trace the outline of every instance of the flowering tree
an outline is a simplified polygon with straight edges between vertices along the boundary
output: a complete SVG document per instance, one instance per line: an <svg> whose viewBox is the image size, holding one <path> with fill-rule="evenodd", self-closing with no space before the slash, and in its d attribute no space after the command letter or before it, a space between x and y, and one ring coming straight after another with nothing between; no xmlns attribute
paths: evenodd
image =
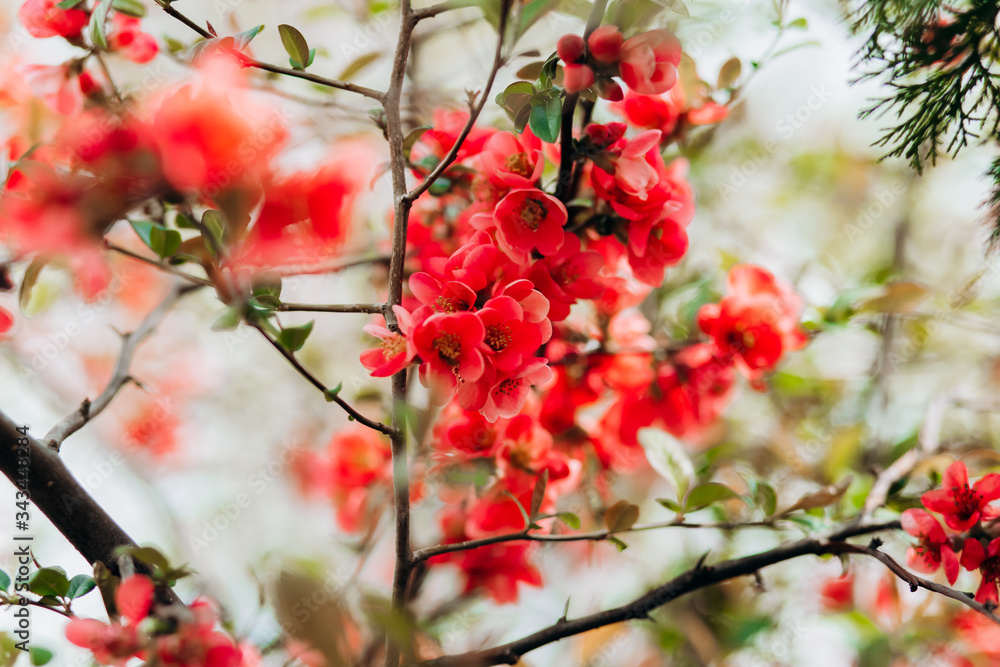
<svg viewBox="0 0 1000 667"><path fill-rule="evenodd" d="M688 168L738 111L744 89L785 33L806 27L777 2L774 44L746 75L738 57L724 62L715 85L704 82L678 36L687 14L681 3L490 1L392 7L399 36L387 73L377 88L350 82L379 56L361 55L339 80L322 76L325 44L312 48L301 28L221 30L182 11L175 0L26 0L10 35L55 42L73 54L59 65L18 62L0 74L5 169L0 201L0 288L19 297L0 310L0 337L15 352L45 298L45 275L68 274L80 304L112 301L130 324L112 364L93 363L87 399L43 435L0 413L0 468L15 486L14 559L0 577L0 601L14 613L1 660L48 663L53 652L31 643L31 610L65 616L64 637L98 664L202 667L525 664L535 650L572 638L585 641L629 621L660 618L683 600L696 599L715 616L688 607L642 640L634 664L707 664L749 646L770 621L731 588L764 589L775 565L837 555L843 566L815 587L828 613L862 609L879 640L900 631L878 620L920 596L908 618L938 629L906 651L888 652L870 637L862 663L977 665L997 660L1000 475L986 471L997 456L943 439L943 413L959 399L946 391L930 405L918 435L891 442L830 418L840 400L886 401L886 369L899 329L931 292L904 272L901 229L892 268L863 294L848 291L808 307L788 275L734 256L708 278L684 270L695 236L696 195ZM339 529L354 540L355 574L385 546L392 556L375 593L358 591L349 576L330 591L316 571L286 564L263 578L258 611L276 620L272 634L238 631L226 604L161 544L138 546L63 462L64 444L99 415L116 411L122 450L166 469L184 437L180 416L160 403L208 392L170 358L156 372L136 370L149 338L180 305L212 313L216 335L259 339L315 390L316 422L337 424L324 449L297 444L285 472L302 494L331 502ZM997 7L964 9L880 1L856 9L857 29L874 31L866 58L886 62L897 105L926 105L886 139L917 162L928 139L932 158L944 125L986 122L963 107L945 109L911 91L957 79L996 54L968 56L977 29L996 26ZM613 559L648 533L672 535L705 531L721 538L708 553L671 552L662 572L642 572L644 592L597 608L566 601L563 613L519 636L498 628L483 642L470 622L457 642L436 625L475 604L517 605L524 590L544 587L559 573L538 555L546 551ZM413 61L436 23L456 14L492 26L492 63L463 109L429 109ZM825 336L850 327L876 332L883 346L865 387L839 390L780 369ZM368 317L365 349L347 363L370 378L353 388L321 378L314 335L335 315ZM282 114L276 100L290 100L311 111L353 102L371 106L362 137L339 133L322 159L294 159L294 151L318 140ZM94 569L72 576L30 542L36 507ZM352 293L374 294L370 302L299 302L305 278L353 272ZM778 417L749 422L758 443L743 442L726 423L732 405L753 399L775 404ZM117 70L173 62L177 73L130 87ZM366 225L359 201L387 175L392 187L371 224ZM776 456L793 441L823 443L824 463ZM287 51L288 66L257 58L253 50L269 35ZM576 28L555 41L544 20L560 14L577 18ZM176 27L164 40L148 32L147 8ZM520 46L533 27L548 42L541 53ZM21 359L21 381L39 382L40 365ZM100 595L108 623L79 610ZM873 602L854 592L867 576L878 591ZM311 85L302 95L282 87L291 78ZM115 288L116 272L126 265L135 277ZM253 501L234 498L235 517ZM992 95L992 74L976 79Z"/></svg>

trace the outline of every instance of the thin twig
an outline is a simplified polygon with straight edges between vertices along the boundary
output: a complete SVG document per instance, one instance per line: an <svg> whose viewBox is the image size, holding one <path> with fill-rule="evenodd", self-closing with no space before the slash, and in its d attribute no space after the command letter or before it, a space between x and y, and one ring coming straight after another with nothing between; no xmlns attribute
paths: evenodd
<svg viewBox="0 0 1000 667"><path fill-rule="evenodd" d="M206 286L213 286L212 282L206 279L186 273L167 263L162 261L144 256L126 248L114 244L106 240L104 242L105 248L111 251L116 252L132 259L143 262L160 270L182 278L197 285Z"/></svg>
<svg viewBox="0 0 1000 667"><path fill-rule="evenodd" d="M382 314L385 309L385 304L334 304L328 305L316 304L282 303L278 310L286 312L315 312L338 313L355 313Z"/></svg>
<svg viewBox="0 0 1000 667"><path fill-rule="evenodd" d="M200 289L200 285L178 285L173 287L155 309L153 309L133 332L123 335L122 347L110 379L101 394L92 401L85 399L79 408L52 427L43 439L47 446L56 452L60 451L62 444L69 436L78 431L107 408L122 388L133 379L130 373L130 367L138 347L156 328L170 310L182 296L195 290Z"/></svg>
<svg viewBox="0 0 1000 667"><path fill-rule="evenodd" d="M246 65L263 70L309 81L324 86L356 93L381 102L385 94L379 91L347 82L320 76L303 71L269 64L244 56L241 61ZM217 37L163 0L157 0L157 4L169 15L180 21L206 39L213 39Z"/></svg>
<svg viewBox="0 0 1000 667"><path fill-rule="evenodd" d="M321 391L326 398L336 403L342 408L356 421L363 425L387 435L393 435L395 429L391 426L380 421L375 421L364 416L338 395L333 394L329 389L299 362L295 355L270 336L259 323L249 322L291 365L294 369L314 386Z"/></svg>
<svg viewBox="0 0 1000 667"><path fill-rule="evenodd" d="M446 1L425 8L417 9L413 11L414 18L418 21L434 17L445 12L460 8L462 7L450 1Z"/></svg>
<svg viewBox="0 0 1000 667"><path fill-rule="evenodd" d="M455 160L461 148L486 104L491 90L497 75L504 62L502 50L506 28L507 18L510 6L510 0L502 0L500 10L500 19L498 27L498 36L493 63L489 76L476 104L470 107L470 114L468 119L451 148L441 161L437 164L418 186L405 195L406 199L413 202L433 184Z"/></svg>
<svg viewBox="0 0 1000 667"><path fill-rule="evenodd" d="M773 522L722 523L712 523L694 524L671 521L646 524L638 524L627 530L614 532L605 530L568 534L541 534L522 531L450 544L443 544L418 550L413 553L413 562L419 562L440 555L474 549L495 544L516 541L552 542L601 541L613 535L669 528L733 530L743 528L777 528Z"/></svg>

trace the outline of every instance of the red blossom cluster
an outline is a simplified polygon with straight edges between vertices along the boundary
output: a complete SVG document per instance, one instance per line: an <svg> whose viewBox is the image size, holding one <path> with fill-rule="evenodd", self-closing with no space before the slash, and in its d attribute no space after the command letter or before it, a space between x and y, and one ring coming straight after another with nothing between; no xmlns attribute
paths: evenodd
<svg viewBox="0 0 1000 667"><path fill-rule="evenodd" d="M673 87L677 79L677 68L681 59L681 46L675 36L664 30L652 30L625 40L618 26L606 25L596 29L586 39L573 35L566 35L558 41L557 52L564 65L563 83L566 90L571 93L579 92L595 86L601 98L619 102L623 96L622 89L611 77L620 77L633 92L644 95L657 95L666 92Z"/></svg>
<svg viewBox="0 0 1000 667"><path fill-rule="evenodd" d="M956 461L943 473L942 488L925 492L920 500L928 510L942 515L946 526L957 533L948 535L935 517L920 509L906 510L902 516L902 525L905 531L920 541L908 549L907 558L909 566L916 571L932 573L943 567L948 581L953 584L958 577L960 565L969 571L979 570L982 578L976 593L976 601L997 604L1000 600L997 586L1000 581L1000 538L989 539L983 525L989 525L1000 516L1000 509L991 503L1000 498L1000 474L993 473L987 474L970 486L966 466L960 461Z"/></svg>
<svg viewBox="0 0 1000 667"><path fill-rule="evenodd" d="M154 605L155 586L149 578L142 575L133 575L120 582L114 594L115 604L120 618L107 624L94 619L73 618L66 627L66 638L74 644L92 651L95 661L103 665L123 667L136 657L166 667L257 667L261 665L260 656L253 647L238 645L227 635L215 629L217 623L216 614L210 602L199 600L188 606L174 627L166 629L147 619Z"/></svg>

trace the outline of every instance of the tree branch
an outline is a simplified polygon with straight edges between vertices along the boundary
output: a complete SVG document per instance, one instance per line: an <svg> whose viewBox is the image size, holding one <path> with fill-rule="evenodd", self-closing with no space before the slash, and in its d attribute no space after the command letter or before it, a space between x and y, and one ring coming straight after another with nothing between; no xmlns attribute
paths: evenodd
<svg viewBox="0 0 1000 667"><path fill-rule="evenodd" d="M15 486L29 494L31 501L89 563L102 562L112 573L119 574L117 552L120 547L137 545L75 479L55 452L34 438L21 434L6 414L0 412L0 470ZM182 603L172 590L167 588L164 593L166 604ZM136 570L145 574L152 574L144 563L135 562ZM27 440L27 458L18 443ZM24 469L25 457L29 461Z"/></svg>
<svg viewBox="0 0 1000 667"><path fill-rule="evenodd" d="M256 322L249 322L291 365L294 369L314 386L321 391L326 399L336 403L342 408L356 421L367 427L387 435L393 435L395 431L393 427L380 421L376 421L364 416L338 395L333 394L327 387L300 363L293 353L288 350L272 337Z"/></svg>
<svg viewBox="0 0 1000 667"><path fill-rule="evenodd" d="M125 248L111 243L105 239L104 242L104 247L109 250L152 266L160 270L182 278L192 283L203 286L213 286L212 282L206 279L186 273L167 263L151 258L147 257Z"/></svg>
<svg viewBox="0 0 1000 667"><path fill-rule="evenodd" d="M420 662L417 667L485 667L501 664L515 665L524 654L545 645L601 627L629 620L648 618L650 612L685 594L737 577L756 574L762 568L805 555L819 555L846 552L857 545L848 545L842 540L861 535L900 528L898 522L863 526L848 526L823 538L810 538L784 545L768 551L711 565L701 564L639 597L632 602L618 607L572 620L561 619L553 625L520 639L496 647Z"/></svg>
<svg viewBox="0 0 1000 667"><path fill-rule="evenodd" d="M282 303L278 309L279 311L288 312L315 312L338 313L358 313L381 314L385 311L385 304L344 304L322 305L314 304Z"/></svg>
<svg viewBox="0 0 1000 667"><path fill-rule="evenodd" d="M155 309L151 311L134 331L124 335L121 350L110 379L101 394L93 401L85 398L79 409L67 416L49 430L42 440L54 451L59 452L62 444L68 437L79 430L108 407L122 387L133 379L130 373L130 367L135 354L141 343L151 334L181 297L200 288L200 284L184 286L178 284L173 287Z"/></svg>
<svg viewBox="0 0 1000 667"><path fill-rule="evenodd" d="M613 535L667 528L709 529L730 530L753 527L762 528L777 528L772 522L716 523L695 524L672 521L636 525L626 531L616 531L602 530L582 533L566 534L539 534L522 531L461 542L434 546L415 551L413 555L414 562L420 562L436 556L457 552L471 550L485 546L513 541L553 542L602 541Z"/></svg>
<svg viewBox="0 0 1000 667"><path fill-rule="evenodd" d="M500 17L498 28L498 35L493 64L487 81L476 105L470 107L470 116L452 147L444 157L431 171L418 186L404 196L406 200L414 201L429 188L455 160L460 149L485 106L496 77L504 62L502 51L504 37L511 0L501 0Z"/></svg>
<svg viewBox="0 0 1000 667"><path fill-rule="evenodd" d="M269 64L244 56L243 61L248 66L263 70L309 81L324 86L355 93L381 102L385 94L379 91L347 82L320 76L303 71ZM163 0L156 0L157 4L169 15L180 21L206 39L213 39L217 37Z"/></svg>

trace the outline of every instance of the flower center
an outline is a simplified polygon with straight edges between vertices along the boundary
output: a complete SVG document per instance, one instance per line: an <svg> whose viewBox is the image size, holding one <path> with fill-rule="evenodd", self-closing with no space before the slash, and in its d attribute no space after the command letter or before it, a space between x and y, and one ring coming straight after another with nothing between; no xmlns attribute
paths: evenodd
<svg viewBox="0 0 1000 667"><path fill-rule="evenodd" d="M983 577L984 581L1000 581L1000 557L995 556L984 559L980 566L980 571Z"/></svg>
<svg viewBox="0 0 1000 667"><path fill-rule="evenodd" d="M396 335L386 339L382 340L380 346L384 351L386 357L392 357L402 353L405 348L405 337Z"/></svg>
<svg viewBox="0 0 1000 667"><path fill-rule="evenodd" d="M964 520L969 519L972 515L980 510L982 506L982 495L971 488L968 485L952 487L951 492L955 502L958 508L956 514Z"/></svg>
<svg viewBox="0 0 1000 667"><path fill-rule="evenodd" d="M438 312L451 313L457 312L459 309L458 305L454 299L443 296L438 296L435 302L435 308Z"/></svg>
<svg viewBox="0 0 1000 667"><path fill-rule="evenodd" d="M547 214L547 210L543 201L535 198L529 198L523 203L520 210L520 217L523 225L533 231L537 230Z"/></svg>
<svg viewBox="0 0 1000 667"><path fill-rule="evenodd" d="M509 325L503 324L501 325L491 325L487 328L485 336L485 342L490 348L496 352L500 352L506 348L510 343L512 339L512 334Z"/></svg>
<svg viewBox="0 0 1000 667"><path fill-rule="evenodd" d="M439 357L448 364L453 366L457 365L459 356L461 352L461 342L458 336L452 333L442 333L435 338L433 344L434 349L438 352Z"/></svg>
<svg viewBox="0 0 1000 667"><path fill-rule="evenodd" d="M506 169L511 173L525 177L529 176L534 172L529 162L527 155L523 153L516 153L506 157L505 164Z"/></svg>
<svg viewBox="0 0 1000 667"><path fill-rule="evenodd" d="M523 381L521 378L507 378L498 385L496 389L497 392L505 396L509 396L512 394L522 385Z"/></svg>

